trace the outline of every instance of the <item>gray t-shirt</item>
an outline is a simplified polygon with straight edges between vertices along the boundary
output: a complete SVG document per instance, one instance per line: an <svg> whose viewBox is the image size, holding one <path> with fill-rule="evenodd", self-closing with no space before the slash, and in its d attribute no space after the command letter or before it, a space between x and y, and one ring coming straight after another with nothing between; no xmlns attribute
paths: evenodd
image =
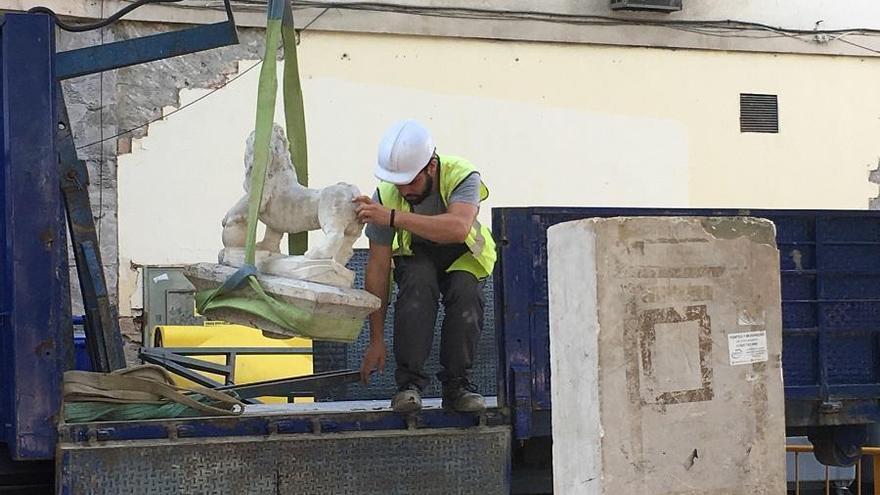
<svg viewBox="0 0 880 495"><path fill-rule="evenodd" d="M462 181L450 194L449 203L467 203L479 207L480 201L480 174L475 172ZM446 212L447 210L438 191L435 190L419 204L412 207L412 212L423 215L438 215ZM395 234L394 229L387 226L381 226L373 224L367 224L365 234L370 241L380 245L391 245ZM434 242L413 235L412 243L432 243ZM377 189L373 194L373 201L380 202Z"/></svg>

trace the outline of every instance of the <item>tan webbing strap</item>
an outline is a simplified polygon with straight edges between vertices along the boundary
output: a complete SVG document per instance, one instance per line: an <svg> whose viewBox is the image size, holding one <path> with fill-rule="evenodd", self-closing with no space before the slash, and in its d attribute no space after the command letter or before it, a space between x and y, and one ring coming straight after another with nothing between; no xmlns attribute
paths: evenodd
<svg viewBox="0 0 880 495"><path fill-rule="evenodd" d="M107 374L81 371L69 371L65 373L63 388L65 402L104 402L124 404L140 403L159 404L171 401L202 412L221 415L238 415L244 411L244 403L230 395L206 388L195 388L191 389L174 385L168 372L156 365L143 365ZM225 408L202 403L181 392L199 394L226 406Z"/></svg>

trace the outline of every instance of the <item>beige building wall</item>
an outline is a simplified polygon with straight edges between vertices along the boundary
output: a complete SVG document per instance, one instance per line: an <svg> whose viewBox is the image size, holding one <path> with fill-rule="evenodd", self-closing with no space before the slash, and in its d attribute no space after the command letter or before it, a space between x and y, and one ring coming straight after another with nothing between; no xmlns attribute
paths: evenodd
<svg viewBox="0 0 880 495"><path fill-rule="evenodd" d="M344 180L369 193L376 186L372 175L377 143L385 127L398 118L414 117L433 129L439 152L463 155L479 166L492 194L480 213L488 221L490 207L547 205L592 206L794 208L865 208L878 189L867 180L880 155L880 94L875 88L880 76L880 60L875 58L660 49L573 44L506 42L433 37L305 32L299 49L308 125L311 185L320 186ZM133 145L133 153L119 157L120 312L124 315L138 305L137 265L179 263L214 260L220 245L220 218L242 193L244 141L253 126L258 70L254 70L202 101L150 127L149 136ZM779 94L780 134L742 134L739 130L739 93ZM196 89L181 94L183 104L205 93Z"/></svg>

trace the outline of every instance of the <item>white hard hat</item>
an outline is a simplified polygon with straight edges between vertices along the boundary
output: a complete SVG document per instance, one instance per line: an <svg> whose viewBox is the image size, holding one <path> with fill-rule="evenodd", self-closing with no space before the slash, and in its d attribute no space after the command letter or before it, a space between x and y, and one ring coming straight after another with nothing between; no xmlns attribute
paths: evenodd
<svg viewBox="0 0 880 495"><path fill-rule="evenodd" d="M398 185L410 184L416 176L429 162L435 150L432 138L428 130L418 122L413 120L404 120L395 123L386 131L380 143L378 154L378 162L374 173L377 178L383 181Z"/></svg>

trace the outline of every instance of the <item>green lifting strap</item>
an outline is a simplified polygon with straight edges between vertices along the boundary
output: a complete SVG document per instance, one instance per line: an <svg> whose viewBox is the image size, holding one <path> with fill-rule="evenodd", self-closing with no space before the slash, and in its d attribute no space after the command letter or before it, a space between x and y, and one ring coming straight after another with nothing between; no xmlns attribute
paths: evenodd
<svg viewBox="0 0 880 495"><path fill-rule="evenodd" d="M308 187L308 158L306 134L304 103L299 73L296 43L297 38L291 8L286 0L282 22L281 31L285 62L282 82L282 89L284 101L285 123L290 145L290 151L299 184ZM308 247L308 231L289 235L289 253L293 255L300 255L305 253Z"/></svg>
<svg viewBox="0 0 880 495"><path fill-rule="evenodd" d="M269 147L278 87L276 53L281 39L285 62L283 84L285 117L292 155L299 182L307 186L307 151L303 99L299 76L293 15L288 0L270 0L268 7L265 54L260 74L257 102L254 144L254 155L248 207L245 265L220 288L200 291L195 295L197 310L201 313L221 308L247 312L268 320L299 335L315 339L350 342L356 339L362 325L362 320L317 315L294 305L279 302L264 291L255 275L256 228L269 156ZM291 254L303 254L307 246L307 232L291 238ZM249 297L230 294L246 280L251 292Z"/></svg>

